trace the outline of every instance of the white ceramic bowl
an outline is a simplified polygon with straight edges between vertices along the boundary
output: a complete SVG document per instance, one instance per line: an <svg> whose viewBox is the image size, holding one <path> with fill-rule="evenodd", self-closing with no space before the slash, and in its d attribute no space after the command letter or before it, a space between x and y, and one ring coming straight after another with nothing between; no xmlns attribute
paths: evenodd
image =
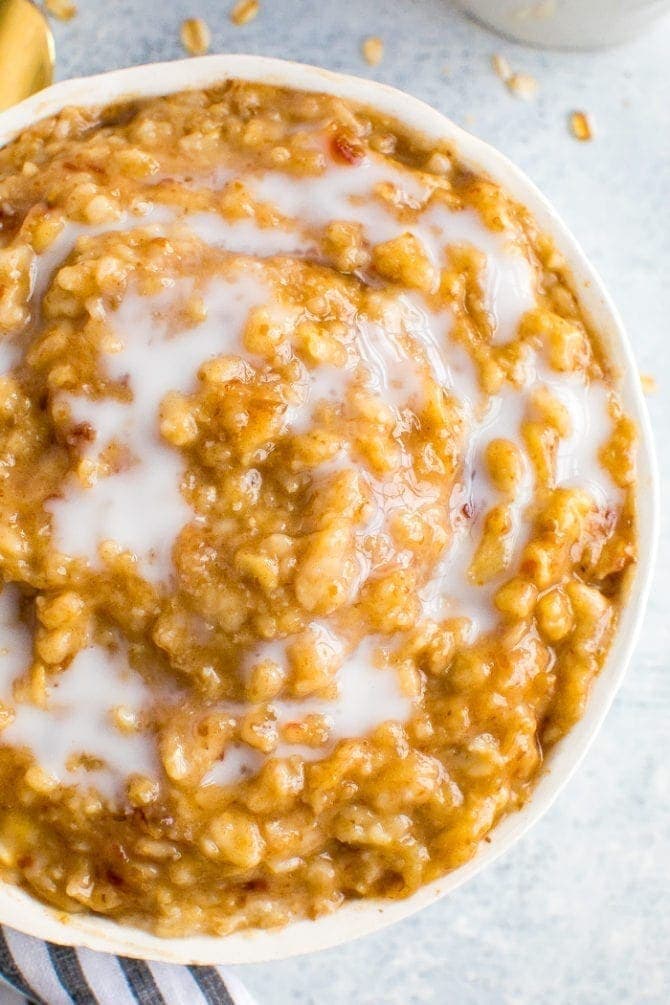
<svg viewBox="0 0 670 1005"><path fill-rule="evenodd" d="M94 916L64 914L51 909L12 885L0 884L0 921L30 934L62 944L77 945L128 956L181 963L224 964L271 960L327 948L376 930L413 913L460 886L512 845L549 807L586 752L614 698L635 645L650 584L658 524L658 483L650 427L634 357L619 317L600 280L576 242L547 201L523 173L491 147L460 129L434 109L406 94L374 82L280 60L240 55L224 55L123 69L98 76L59 83L0 115L0 147L29 125L70 105L90 106L138 96L152 96L211 85L233 77L331 94L370 105L431 138L451 141L463 162L495 179L532 211L543 230L551 235L570 264L583 309L604 338L611 358L620 371L620 391L625 409L636 421L640 430L638 507L639 517L639 561L611 653L594 685L584 717L552 753L530 801L521 811L504 819L470 862L404 900L351 902L333 915L271 931L236 934L222 938L204 937L165 939Z"/></svg>
<svg viewBox="0 0 670 1005"><path fill-rule="evenodd" d="M553 48L580 49L598 48L629 41L670 11L670 0L522 0L457 0L457 4L465 11L502 34L529 44Z"/></svg>

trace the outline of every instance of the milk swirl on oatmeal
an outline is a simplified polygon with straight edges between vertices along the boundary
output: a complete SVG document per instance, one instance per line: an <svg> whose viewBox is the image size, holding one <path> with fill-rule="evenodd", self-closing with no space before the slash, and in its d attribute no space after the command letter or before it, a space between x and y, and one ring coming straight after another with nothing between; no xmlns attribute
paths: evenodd
<svg viewBox="0 0 670 1005"><path fill-rule="evenodd" d="M101 308L116 340L103 359L110 379L126 378L132 397L126 402L71 393L60 396L73 420L96 431L82 455L93 462L112 442L126 448L133 460L126 470L94 479L87 488L71 478L59 498L48 501L54 543L60 552L85 558L92 567L100 563L99 545L108 540L136 557L143 576L159 587L173 576L171 549L183 526L195 517L182 495L183 460L159 435L158 418L162 399L169 391L189 392L201 363L224 354L247 355L242 339L250 309L270 302L273 291L258 277L242 272L231 279L210 282L202 292L203 320L176 335L169 332L171 314L187 292L190 280L170 281L153 297L127 292L115 309ZM467 443L456 496L469 485L473 512L484 515L497 501L498 493L485 474L483 452L494 437L504 437L525 451L519 429L532 388L547 386L569 410L571 430L558 449L557 484L582 486L603 507L617 502L620 493L598 461L598 453L611 432L607 386L550 371L539 352L528 363L523 387L506 390L486 404L469 356L450 337L450 311L431 309L417 293L394 294L382 323L354 317L350 334L353 360L349 366L318 366L307 372L302 401L286 411L286 432L309 430L312 410L321 401L340 402L355 367L363 367L369 387L399 415L422 396L423 368L458 401L467 419ZM331 164L320 176L306 179L265 171L248 184L254 199L270 205L283 215L281 228L261 228L251 220L228 222L214 213L178 214L159 206L102 226L69 225L33 268L33 298L36 302L78 241L140 226L167 237L176 226L213 247L262 259L280 254L309 255L315 248L304 232L335 220L355 219L372 245L406 233L391 210L373 197L376 185L394 185L399 202L423 204L429 192L407 172L370 155L354 168ZM60 731L42 732L51 713L20 704L4 739L30 747L46 770L60 781L82 780L81 768L68 772L68 756L81 748L105 765L88 776L111 791L107 774L122 781L131 771L155 774L157 767L147 735L123 736L105 714L123 700L125 688L138 709L148 701L140 680L118 676L125 656L111 661L104 649L90 647L76 657L51 695ZM465 245L483 253L483 294L497 343L514 338L523 315L535 305L534 275L513 234L488 231L474 211L450 211L429 208L407 231L416 237L438 270L450 245ZM353 651L339 670L337 698L303 702L297 710L278 702L280 719L319 709L333 724L329 740L358 735L389 719L406 720L411 713L412 698L404 695L392 671L373 668L374 639ZM454 520L451 538L422 589L423 616L434 619L455 613L470 619L474 633L491 630L498 617L491 601L495 584L475 585L467 577L478 537L476 520ZM5 671L4 700L11 705L11 681L27 668L31 657L23 626L13 624L14 593L5 591L3 635L10 641L10 669ZM533 496L533 475L526 459L525 474L512 501L515 561L525 540L524 512ZM360 474L378 501L377 531L386 521L384 485L348 454L337 463ZM238 774L224 759L207 780L232 783ZM239 758L238 772L259 766L259 754ZM17 361L11 344L3 347L5 372ZM286 662L284 642L271 643L277 660ZM405 336L405 345L394 336L394 329ZM55 741L67 735L66 747ZM91 695L97 711L91 716Z"/></svg>
<svg viewBox="0 0 670 1005"><path fill-rule="evenodd" d="M97 109L70 108L24 131L0 153L0 874L61 912L89 911L166 936L215 935L320 916L353 899L404 896L469 860L496 823L529 799L547 755L581 717L612 642L636 555L635 425L622 408L609 358L582 309L567 264L525 208L459 158L458 151L339 98L232 80L215 87Z"/></svg>

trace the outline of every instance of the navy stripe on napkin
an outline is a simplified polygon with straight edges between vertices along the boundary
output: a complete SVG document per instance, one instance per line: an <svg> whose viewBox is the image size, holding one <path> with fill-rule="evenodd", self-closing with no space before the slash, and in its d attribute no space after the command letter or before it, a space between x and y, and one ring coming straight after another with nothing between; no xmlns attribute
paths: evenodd
<svg viewBox="0 0 670 1005"><path fill-rule="evenodd" d="M0 978L35 1005L256 1005L237 977L223 968L211 966L182 966L138 960L47 943L0 925Z"/></svg>

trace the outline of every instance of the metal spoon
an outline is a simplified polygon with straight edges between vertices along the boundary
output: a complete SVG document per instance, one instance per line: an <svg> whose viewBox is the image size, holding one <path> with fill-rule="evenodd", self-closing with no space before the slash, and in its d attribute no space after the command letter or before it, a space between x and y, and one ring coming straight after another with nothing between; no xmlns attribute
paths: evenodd
<svg viewBox="0 0 670 1005"><path fill-rule="evenodd" d="M52 83L55 58L54 42L50 28L42 12L29 0L0 0L0 112Z"/></svg>

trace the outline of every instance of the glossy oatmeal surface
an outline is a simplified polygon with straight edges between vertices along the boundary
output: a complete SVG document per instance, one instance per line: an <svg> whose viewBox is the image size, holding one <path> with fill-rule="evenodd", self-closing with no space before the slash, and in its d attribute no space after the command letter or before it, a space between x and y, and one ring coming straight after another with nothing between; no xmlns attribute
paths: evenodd
<svg viewBox="0 0 670 1005"><path fill-rule="evenodd" d="M405 895L470 858L499 818L528 799L546 753L578 720L608 649L634 557L634 424L622 413L606 362L575 301L565 264L525 210L453 156L370 111L327 97L232 81L218 88L96 110L69 109L25 131L0 156L0 873L49 903L70 911L92 910L169 935L270 926L335 910L347 898Z"/></svg>

